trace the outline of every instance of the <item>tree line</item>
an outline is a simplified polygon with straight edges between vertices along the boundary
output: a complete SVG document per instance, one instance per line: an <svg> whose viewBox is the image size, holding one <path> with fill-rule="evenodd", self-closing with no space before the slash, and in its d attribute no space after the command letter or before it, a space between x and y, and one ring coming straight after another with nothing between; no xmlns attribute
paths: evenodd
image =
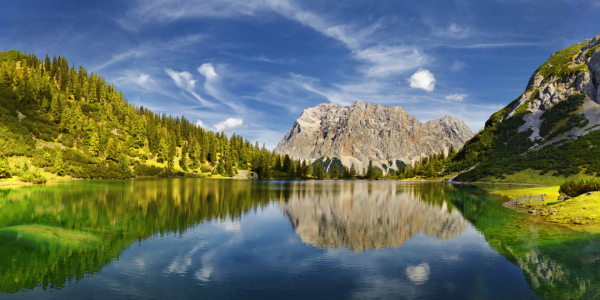
<svg viewBox="0 0 600 300"><path fill-rule="evenodd" d="M77 68L63 56L40 59L34 55L11 50L0 54L0 178L16 176L23 180L33 182L45 182L41 171L78 178L129 178L143 176L188 176L205 173L230 177L242 170L254 171L260 179L339 178L377 179L383 177L383 171L370 165L364 170L358 170L352 165L348 167L336 163L326 169L320 162L298 160L270 151L235 134L229 136L223 132L214 132L198 126L184 117L160 114L129 103L123 93L96 73L91 73L81 65ZM388 171L385 177L398 179L418 176L432 177L441 172L447 159L443 154L423 158L407 168ZM19 164L9 164L8 157L22 157Z"/></svg>

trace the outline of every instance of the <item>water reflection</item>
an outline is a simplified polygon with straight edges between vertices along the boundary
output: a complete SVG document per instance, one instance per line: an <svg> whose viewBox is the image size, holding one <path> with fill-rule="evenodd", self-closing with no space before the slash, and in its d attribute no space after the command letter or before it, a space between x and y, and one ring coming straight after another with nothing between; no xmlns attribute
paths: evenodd
<svg viewBox="0 0 600 300"><path fill-rule="evenodd" d="M441 206L420 199L413 186L400 186L395 183L344 182L337 184L293 183L289 190L296 191L280 204L285 215L302 241L320 248L348 247L354 251L395 247L399 247L420 232L446 240L458 237L467 227L468 223L457 210L449 210L447 202L440 198Z"/></svg>
<svg viewBox="0 0 600 300"><path fill-rule="evenodd" d="M0 293L18 293L40 287L44 289L61 289L95 274L119 260L125 250L138 243L159 236L184 236L191 231L198 232L199 225L208 222L228 233L239 235L245 215L274 208L279 218L278 228L292 226L283 229L296 234L309 250L289 244L276 249L279 254L295 253L293 257L270 262L272 283L282 276L277 272L315 253L340 252L316 249L348 248L352 259L377 256L375 249L409 247L407 242L421 233L445 241L466 241L465 232L474 232L473 226L486 238L468 242L481 248L493 248L521 269L531 289L544 299L583 299L598 298L600 281L600 239L594 234L576 232L556 226L537 222L529 216L515 213L503 207L496 201L472 188L435 184L404 184L389 182L265 182L187 179L183 180L153 180L68 182L50 186L0 190ZM251 257L247 252L241 257L239 253L252 246L268 244L269 227L265 224L242 249L230 249L225 245L195 244L160 269L163 275L193 273L195 280L209 286L215 276L225 277L224 270L234 270ZM445 248L438 245L434 256L413 261L388 253L391 261L407 260L399 268L403 281L391 275L370 283L371 288L387 280L391 286L412 284L412 288L439 282L443 266L454 265L446 274L479 274L482 262L466 249L461 252L445 252ZM293 274L314 274L317 268L333 276L342 272L333 264L326 267L315 264L314 269L298 271ZM193 256L205 255L210 263L195 269L191 266ZM397 269L382 271L386 266L382 264L378 269L366 269L373 274L397 274ZM215 257L219 251L237 252L220 264ZM417 252L429 253L434 245L423 243ZM150 272L151 268L141 260L130 262ZM245 277L252 289L258 284ZM474 245L453 245L457 249ZM259 266L265 262L257 259L254 263ZM255 270L254 264L244 270ZM236 265L226 264L237 259Z"/></svg>
<svg viewBox="0 0 600 300"><path fill-rule="evenodd" d="M0 292L11 293L40 286L45 289L60 289L73 280L78 281L101 270L119 257L121 252L133 243L142 241L155 235L182 234L188 229L208 220L239 218L243 213L257 209L269 203L271 191L260 185L254 185L246 181L221 182L217 181L204 181L200 186L196 180L136 180L132 181L63 183L56 186L0 190Z"/></svg>
<svg viewBox="0 0 600 300"><path fill-rule="evenodd" d="M510 213L496 201L484 201L475 193L461 193L449 196L448 200L458 207L466 218L479 230L483 233L488 243L510 261L522 269L527 281L533 290L543 299L600 299L600 263L600 235L577 231L556 225L546 223L526 214Z"/></svg>

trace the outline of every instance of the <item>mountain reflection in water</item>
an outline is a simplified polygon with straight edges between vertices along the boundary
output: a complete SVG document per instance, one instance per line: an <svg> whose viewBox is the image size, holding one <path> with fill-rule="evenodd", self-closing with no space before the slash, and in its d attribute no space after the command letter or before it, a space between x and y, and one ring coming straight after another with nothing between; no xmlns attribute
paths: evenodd
<svg viewBox="0 0 600 300"><path fill-rule="evenodd" d="M280 204L285 215L302 241L320 248L328 248L344 246L356 251L394 247L399 247L420 232L445 240L455 238L467 228L468 223L456 209L450 211L447 203L442 199L441 204L422 201L418 195L405 187L399 190L396 183L343 182L335 185L309 182L293 183L291 190L296 191Z"/></svg>
<svg viewBox="0 0 600 300"><path fill-rule="evenodd" d="M291 284L305 290L321 281L328 285L338 284L341 292L360 283L376 287L371 279L346 280L365 269L350 269L349 261L314 264L308 269L299 269L286 276L284 270L290 266L325 261L339 255L351 255L350 260L364 261L369 274L387 274L396 287L399 276L410 282L411 288L423 287L422 293L431 292L430 284L456 279L448 288L460 286L465 289L476 283L480 291L494 294L504 287L493 281L470 282L471 278L498 273L499 278L532 290L543 299L600 299L600 240L596 234L578 232L558 226L539 222L527 214L519 214L500 205L501 201L475 188L434 183L421 183L325 181L293 182L181 179L155 180L138 180L67 182L52 185L0 190L0 299L12 294L16 297L50 296L44 290L76 290L74 282L88 282L101 273L107 279L106 267L127 261L121 257L134 245L150 244L163 238L171 244L190 237L203 240L203 234L217 227L224 235L245 232L229 244L218 242L210 244L211 237L191 247L190 256L208 251L215 254L209 267L194 276L207 290L224 294L227 289L211 281L230 277L232 286L248 283L247 292L262 284L265 274L271 277L269 285L279 283L282 298ZM168 269L155 268L157 274L143 279L157 285L164 281L170 285L178 284L179 280L165 281ZM178 248L158 253L157 248L150 253L159 257L177 254ZM275 245L274 233L287 242L277 245L276 252L267 254ZM375 257L390 259L376 266L370 264ZM184 254L180 263L188 267L193 261ZM265 268L263 262L275 254L279 255ZM423 253L421 258L414 260L406 253ZM295 280L296 276L313 277L310 281ZM345 298L339 294L327 294L325 298ZM314 258L323 254L333 254L325 259ZM395 247L398 251L373 251ZM166 257L159 262L173 265ZM226 253L219 264L219 253ZM185 275L186 267L176 274ZM434 298L446 294L428 294ZM328 276L342 279L329 281ZM515 269L517 277L506 266ZM436 244L436 239L449 242ZM510 278L503 278L503 274L512 274ZM460 282L461 275L469 282ZM517 294L525 291L514 289ZM304 294L308 298L316 294Z"/></svg>

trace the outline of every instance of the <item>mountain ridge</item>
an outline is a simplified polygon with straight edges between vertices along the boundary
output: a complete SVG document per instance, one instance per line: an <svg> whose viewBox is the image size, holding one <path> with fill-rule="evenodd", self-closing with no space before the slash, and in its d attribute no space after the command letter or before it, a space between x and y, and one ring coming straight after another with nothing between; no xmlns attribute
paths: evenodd
<svg viewBox="0 0 600 300"><path fill-rule="evenodd" d="M503 180L505 176L528 169L541 171L540 176L562 175L566 177L573 175L589 177L593 174L600 175L600 163L593 149L600 144L600 131L596 130L600 123L600 55L597 50L600 46L600 34L592 38L553 53L531 76L523 93L504 108L493 114L487 121L484 129L467 142L454 159L451 171L463 171L477 164L476 168L457 177L461 181L488 180ZM584 168L586 174L579 174Z"/></svg>
<svg viewBox="0 0 600 300"><path fill-rule="evenodd" d="M297 158L309 160L316 160L323 157L338 157L345 166L353 164L360 170L371 164L384 170L401 168L395 161L401 161L405 164L410 164L423 157L442 152L448 153L451 146L458 150L473 134L463 121L450 115L423 123L400 107L377 105L357 101L349 106L342 106L332 103L323 103L311 108L306 108L274 150L275 152Z"/></svg>

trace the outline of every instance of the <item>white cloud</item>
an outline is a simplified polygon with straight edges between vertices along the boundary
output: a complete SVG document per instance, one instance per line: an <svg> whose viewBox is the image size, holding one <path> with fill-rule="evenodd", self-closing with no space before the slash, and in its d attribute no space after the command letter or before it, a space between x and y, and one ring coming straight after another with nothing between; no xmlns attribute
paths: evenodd
<svg viewBox="0 0 600 300"><path fill-rule="evenodd" d="M142 56L147 53L150 49L135 48L137 49L131 49L122 53L112 56L112 58L108 61L101 65L94 67L93 70L97 71L120 61L133 57L138 58Z"/></svg>
<svg viewBox="0 0 600 300"><path fill-rule="evenodd" d="M196 126L200 127L205 128L205 126L203 122L199 119L198 119L195 124L196 124Z"/></svg>
<svg viewBox="0 0 600 300"><path fill-rule="evenodd" d="M512 42L509 42L505 43L484 43L468 45L452 46L448 46L452 48L463 49L478 49L493 48L514 47L529 46L533 46L540 45L540 43L524 43Z"/></svg>
<svg viewBox="0 0 600 300"><path fill-rule="evenodd" d="M428 279L429 274L430 276L430 268L428 264L426 263L422 263L422 264L412 267L407 267L406 272L408 279L417 285L419 285L424 284Z"/></svg>
<svg viewBox="0 0 600 300"><path fill-rule="evenodd" d="M243 119L239 118L229 118L226 120L218 123L213 126L217 132L225 131L229 131L240 128L244 128L248 125L243 124Z"/></svg>
<svg viewBox="0 0 600 300"><path fill-rule="evenodd" d="M458 101L462 101L469 95L463 94L453 94L445 97L445 99L449 100Z"/></svg>
<svg viewBox="0 0 600 300"><path fill-rule="evenodd" d="M170 76L175 83L178 87L187 91L194 91L195 87L196 80L192 80L192 75L188 72L178 72L174 71L171 69L167 68L166 70L165 68L165 73Z"/></svg>
<svg viewBox="0 0 600 300"><path fill-rule="evenodd" d="M160 94L172 98L176 99L179 98L162 88L160 84L153 80L151 76L145 73L131 70L126 70L128 71L124 71L124 76L116 78L115 81L118 85L127 85L132 84L143 89L145 91Z"/></svg>
<svg viewBox="0 0 600 300"><path fill-rule="evenodd" d="M391 46L379 45L377 46L355 51L355 56L360 59L372 63L372 66L368 67L365 73L369 76L375 76L379 77L401 72L418 67L424 64L426 60L426 56L416 49L410 47L398 46Z"/></svg>
<svg viewBox="0 0 600 300"><path fill-rule="evenodd" d="M442 29L438 28L434 28L433 32L435 36L454 38L465 38L469 36L470 29L468 27L464 28L459 27L459 26L454 23L452 23L447 27Z"/></svg>
<svg viewBox="0 0 600 300"><path fill-rule="evenodd" d="M465 68L466 66L467 65L463 62L458 60L455 60L452 64L450 68L451 71L453 72L457 72Z"/></svg>
<svg viewBox="0 0 600 300"><path fill-rule="evenodd" d="M214 66L210 63L203 64L197 69L200 74L205 77L205 82L204 86L206 93L230 107L236 111L236 112L241 113L247 110L241 105L234 103L234 97L229 94L221 85L221 79L215 70Z"/></svg>
<svg viewBox="0 0 600 300"><path fill-rule="evenodd" d="M210 63L205 63L198 68L199 73L206 77L207 81L212 81L218 79L218 75L215 71L213 65Z"/></svg>
<svg viewBox="0 0 600 300"><path fill-rule="evenodd" d="M195 92L195 88L196 80L193 79L191 74L185 71L181 72L177 72L169 68L165 68L165 72L174 82L176 86L186 91L192 95L204 105L207 106L213 106L215 105L207 101L202 98Z"/></svg>
<svg viewBox="0 0 600 300"><path fill-rule="evenodd" d="M233 18L243 15L255 16L262 12L273 12L310 28L326 36L341 42L351 51L353 58L373 64L363 69L367 76L384 76L405 71L423 65L426 57L418 48L414 47L395 45L382 45L372 46L375 41L373 34L384 26L378 21L369 26L349 24L335 24L312 12L304 9L292 1L286 0L209 0L200 2L188 0L154 1L148 0L128 12L126 18L118 20L119 24L126 29L135 31L141 26L152 21L166 22L179 19L208 17ZM455 27L449 27L450 31L462 30Z"/></svg>
<svg viewBox="0 0 600 300"><path fill-rule="evenodd" d="M411 88L420 88L430 92L434 90L435 84L435 80L434 75L429 71L424 69L420 69L412 75L408 80Z"/></svg>

